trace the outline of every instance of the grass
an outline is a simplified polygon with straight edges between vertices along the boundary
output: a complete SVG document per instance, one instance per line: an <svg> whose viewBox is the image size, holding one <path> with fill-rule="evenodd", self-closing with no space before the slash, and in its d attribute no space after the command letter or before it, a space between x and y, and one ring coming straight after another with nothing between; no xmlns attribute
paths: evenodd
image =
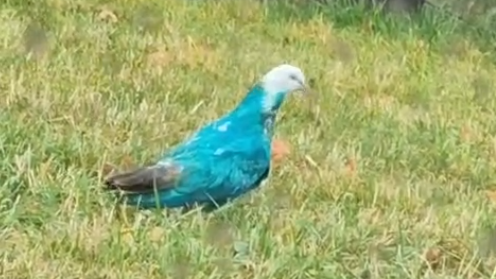
<svg viewBox="0 0 496 279"><path fill-rule="evenodd" d="M0 226L0 278L324 278L495 278L493 252L496 248L493 199L496 179L496 101L493 97L496 67L483 47L465 38L452 21L433 17L414 23L404 19L379 20L375 15L362 16L356 11L315 11L296 15L248 1L114 1L110 2L49 0L27 3L12 1L1 4L0 81ZM301 66L319 95L318 102L306 102L294 96L283 106L275 134L292 144L292 155L274 169L266 186L209 217L196 214L166 216L160 212L129 212L133 225L129 230L118 216L112 198L101 190L98 174L106 162L118 163L131 157L136 164L151 161L164 149L176 143L198 127L235 106L251 84L267 70L285 61Z"/></svg>

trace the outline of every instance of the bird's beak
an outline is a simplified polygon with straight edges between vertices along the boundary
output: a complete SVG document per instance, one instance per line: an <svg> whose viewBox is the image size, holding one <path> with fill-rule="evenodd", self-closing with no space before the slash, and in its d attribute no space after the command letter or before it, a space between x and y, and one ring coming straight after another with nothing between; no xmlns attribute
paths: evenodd
<svg viewBox="0 0 496 279"><path fill-rule="evenodd" d="M320 111L320 106L318 102L319 100L319 95L307 85L303 85L302 88L302 94L305 99L303 103L305 103L306 108L307 107L314 119L319 119Z"/></svg>
<svg viewBox="0 0 496 279"><path fill-rule="evenodd" d="M306 84L302 84L301 89L300 91L302 92L301 95L305 98L307 105L313 108L318 106L316 102L318 102L318 94L307 85Z"/></svg>
<svg viewBox="0 0 496 279"><path fill-rule="evenodd" d="M301 91L305 97L306 96L310 97L314 95L315 95L315 94L311 88L307 85L305 84L301 84Z"/></svg>
<svg viewBox="0 0 496 279"><path fill-rule="evenodd" d="M303 90L302 90L305 95L313 95L313 91L309 86L305 85L301 86L303 87Z"/></svg>

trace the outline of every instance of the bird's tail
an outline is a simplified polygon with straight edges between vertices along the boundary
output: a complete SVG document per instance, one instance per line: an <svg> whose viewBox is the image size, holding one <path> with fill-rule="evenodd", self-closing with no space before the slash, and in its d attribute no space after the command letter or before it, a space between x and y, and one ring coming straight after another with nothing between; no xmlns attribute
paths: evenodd
<svg viewBox="0 0 496 279"><path fill-rule="evenodd" d="M175 180L178 174L177 168L170 166L157 165L148 166L142 167L132 170L114 174L107 177L104 182L107 190L119 190L130 193L147 193L152 192L158 189L163 189L172 188Z"/></svg>

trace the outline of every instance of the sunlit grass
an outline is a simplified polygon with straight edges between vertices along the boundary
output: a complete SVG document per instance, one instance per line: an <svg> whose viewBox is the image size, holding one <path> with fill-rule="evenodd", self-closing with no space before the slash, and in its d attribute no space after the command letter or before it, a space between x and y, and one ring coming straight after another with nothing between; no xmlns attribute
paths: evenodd
<svg viewBox="0 0 496 279"><path fill-rule="evenodd" d="M103 4L51 0L25 7L4 4L0 10L0 60L0 162L1 278L357 278L492 278L493 260L488 255L495 246L491 232L495 213L484 192L496 184L496 103L493 92L496 69L477 45L459 36L427 36L429 30L424 26L401 33L376 32L385 28L374 18L365 18L358 24L341 29L319 13L303 18L284 17L256 2L155 0L147 2L115 1ZM116 217L114 200L100 189L99 173L106 162L118 164L131 157L136 164L153 161L166 148L174 144L203 124L231 109L264 72L285 61L302 67L319 98L309 103L295 95L282 107L275 134L292 145L291 155L274 169L266 186L211 216L131 212L132 229Z"/></svg>

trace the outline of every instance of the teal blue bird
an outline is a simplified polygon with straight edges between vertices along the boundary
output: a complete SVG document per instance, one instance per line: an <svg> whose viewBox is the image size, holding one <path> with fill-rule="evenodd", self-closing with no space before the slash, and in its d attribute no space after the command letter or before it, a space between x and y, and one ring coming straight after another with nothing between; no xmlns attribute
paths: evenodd
<svg viewBox="0 0 496 279"><path fill-rule="evenodd" d="M206 125L180 144L168 151L154 164L141 167L127 172L112 175L104 181L108 190L120 190L128 204L144 209L155 208L190 208L196 205L202 206L205 211L211 211L258 187L269 175L271 160L271 145L275 121L277 113L286 98L291 92L302 91L308 95L310 91L305 82L305 77L301 69L292 65L284 64L272 69L257 82L238 105L234 109L218 119Z"/></svg>

